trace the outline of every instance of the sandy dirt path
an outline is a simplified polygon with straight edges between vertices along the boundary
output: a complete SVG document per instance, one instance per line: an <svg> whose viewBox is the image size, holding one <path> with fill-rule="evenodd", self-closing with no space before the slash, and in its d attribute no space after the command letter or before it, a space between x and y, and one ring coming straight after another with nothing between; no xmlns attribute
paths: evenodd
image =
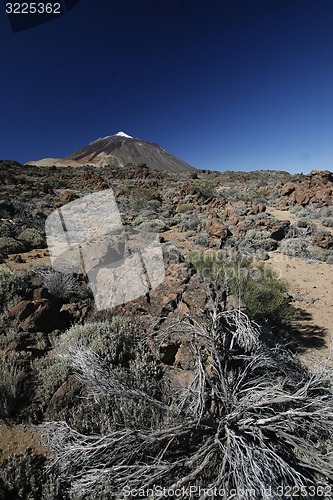
<svg viewBox="0 0 333 500"><path fill-rule="evenodd" d="M287 282L289 286L289 291L294 299L293 305L297 308L303 311L303 318L299 323L300 328L304 342L304 346L308 346L307 350L300 354L305 363L312 366L317 362L321 362L328 358L330 354L330 350L333 339L333 266L322 262L309 263L299 258L291 258L284 255L279 252L270 252L270 259L264 263L273 268L279 277ZM333 359L331 359L328 364L333 367Z"/></svg>

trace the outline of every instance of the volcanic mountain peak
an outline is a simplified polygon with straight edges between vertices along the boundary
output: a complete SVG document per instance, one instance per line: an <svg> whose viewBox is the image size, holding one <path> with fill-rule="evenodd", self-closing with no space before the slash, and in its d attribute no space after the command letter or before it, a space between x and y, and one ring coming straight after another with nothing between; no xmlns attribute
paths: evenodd
<svg viewBox="0 0 333 500"><path fill-rule="evenodd" d="M41 165L71 166L92 165L98 167L111 165L120 168L124 168L128 163L140 164L145 163L149 169L166 171L195 170L192 166L162 148L157 144L132 137L121 131L113 135L97 139L63 159L47 159L31 162L28 164Z"/></svg>
<svg viewBox="0 0 333 500"><path fill-rule="evenodd" d="M111 140L113 139L115 140L119 138L131 139L135 139L133 137L121 131L115 134L103 137L96 139L89 144L93 144L99 141Z"/></svg>

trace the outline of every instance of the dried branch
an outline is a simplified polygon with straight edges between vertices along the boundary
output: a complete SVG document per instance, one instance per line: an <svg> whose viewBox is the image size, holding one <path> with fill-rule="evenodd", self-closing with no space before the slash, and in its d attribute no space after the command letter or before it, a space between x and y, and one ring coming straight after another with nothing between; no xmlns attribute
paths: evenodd
<svg viewBox="0 0 333 500"><path fill-rule="evenodd" d="M72 429L65 422L45 423L43 429L46 442L54 455L54 462L61 474L71 485L71 491L75 499L90 493L114 495L119 499L125 487L133 489L162 485L172 489L197 485L207 489L223 487L227 494L232 490L253 492L253 500L261 499L264 489L290 486L300 488L327 481L333 477L332 456L329 445L333 437L332 371L322 370L312 374L290 353L276 349L267 349L260 341L260 329L240 311L221 311L216 307L211 310L211 328L192 321L174 322L153 338L158 345L171 341L187 341L193 360L193 378L189 386L172 393L168 404L125 382L92 352L76 347L71 350L70 357L73 367L81 381L99 398L108 394L121 401L129 399L139 406L144 400L161 413L158 425L155 420L143 428L136 429L135 425L119 429L105 436L85 436ZM171 411L171 406L178 411Z"/></svg>

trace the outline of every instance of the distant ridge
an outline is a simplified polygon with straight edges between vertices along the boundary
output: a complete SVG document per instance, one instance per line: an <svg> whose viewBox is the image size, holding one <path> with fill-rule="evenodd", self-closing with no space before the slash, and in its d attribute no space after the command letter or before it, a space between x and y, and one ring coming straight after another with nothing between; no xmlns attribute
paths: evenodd
<svg viewBox="0 0 333 500"><path fill-rule="evenodd" d="M164 171L168 171L195 170L195 168L169 152L155 143L150 142L135 138L121 131L116 134L97 139L63 159L59 158L46 158L38 161L26 162L30 165L43 166L69 166L73 167L85 165L93 165L97 167L111 165L118 168L122 168L129 163L140 164L145 163L149 169Z"/></svg>

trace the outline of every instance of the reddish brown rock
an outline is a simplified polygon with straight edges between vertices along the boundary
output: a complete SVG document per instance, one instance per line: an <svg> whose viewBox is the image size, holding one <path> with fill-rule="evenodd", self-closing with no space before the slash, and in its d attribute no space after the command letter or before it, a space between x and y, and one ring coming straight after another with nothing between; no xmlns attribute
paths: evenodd
<svg viewBox="0 0 333 500"><path fill-rule="evenodd" d="M308 204L310 200L310 196L308 192L304 191L296 190L295 193L295 200L297 204L302 205L306 205Z"/></svg>
<svg viewBox="0 0 333 500"><path fill-rule="evenodd" d="M33 302L26 300L20 302L12 308L11 308L9 312L10 316L21 321L25 320L28 317L35 311L35 308Z"/></svg>
<svg viewBox="0 0 333 500"><path fill-rule="evenodd" d="M288 183L280 189L280 194L290 201L291 203L305 206L311 203L318 203L326 205L333 203L333 174L328 171L317 171L313 170L309 175L303 177L300 183Z"/></svg>
<svg viewBox="0 0 333 500"><path fill-rule="evenodd" d="M82 395L82 387L75 377L69 377L57 390L53 395L49 403L45 412L46 417L52 417L56 412L61 411L64 407L68 406L72 406L74 398Z"/></svg>
<svg viewBox="0 0 333 500"><path fill-rule="evenodd" d="M320 233L316 233L313 237L313 244L317 246L324 249L331 249L333 246L333 235L329 233L323 232L318 232Z"/></svg>
<svg viewBox="0 0 333 500"><path fill-rule="evenodd" d="M60 196L60 201L63 203L68 203L72 201L73 201L79 197L72 191L67 191L66 189Z"/></svg>
<svg viewBox="0 0 333 500"><path fill-rule="evenodd" d="M283 186L283 187L280 191L281 196L288 196L292 194L295 191L296 185L292 183L288 183Z"/></svg>
<svg viewBox="0 0 333 500"><path fill-rule="evenodd" d="M227 238L228 234L228 228L223 223L216 219L213 219L206 228L206 230L209 236L217 238L224 240Z"/></svg>
<svg viewBox="0 0 333 500"><path fill-rule="evenodd" d="M285 236L290 226L290 221L286 220L288 221L278 221L271 226L270 230L271 232L270 237L275 240L277 241L281 241Z"/></svg>
<svg viewBox="0 0 333 500"><path fill-rule="evenodd" d="M34 332L35 331L42 331L48 333L56 329L64 329L66 326L59 314L60 310L60 304L56 301L50 301L46 299L40 299L31 301L25 305L23 316L24 318L20 325L20 329L24 331Z"/></svg>

